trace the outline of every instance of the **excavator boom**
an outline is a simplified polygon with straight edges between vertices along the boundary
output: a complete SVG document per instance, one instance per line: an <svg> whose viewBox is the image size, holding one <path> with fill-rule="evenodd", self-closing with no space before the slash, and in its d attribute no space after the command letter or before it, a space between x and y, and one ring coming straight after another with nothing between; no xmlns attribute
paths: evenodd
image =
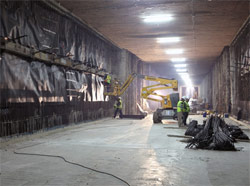
<svg viewBox="0 0 250 186"><path fill-rule="evenodd" d="M160 95L155 91L169 89L173 89L174 91L178 91L178 81L173 79L169 79L160 77L149 76L137 74L134 73L129 75L129 76L125 82L121 87L118 82L114 82L113 85L113 91L111 92L107 92L103 93L106 95L113 96L121 96L126 90L133 81L135 77L143 79L149 81L153 81L158 83L156 84L147 86L142 88L141 94L142 98L149 100L155 101L161 103L161 108L159 109L155 112L153 117L154 123L158 123L163 118L164 118L162 113L165 113L167 109L168 111L168 115L171 115L172 118L176 109L177 103L179 99L179 95L178 93L166 95Z"/></svg>

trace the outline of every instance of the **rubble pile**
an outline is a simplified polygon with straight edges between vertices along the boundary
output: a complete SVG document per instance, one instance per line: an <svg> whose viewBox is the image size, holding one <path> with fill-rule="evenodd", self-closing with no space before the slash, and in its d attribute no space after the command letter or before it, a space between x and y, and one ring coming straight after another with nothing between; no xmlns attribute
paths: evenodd
<svg viewBox="0 0 250 186"><path fill-rule="evenodd" d="M188 148L206 149L215 150L236 150L235 145L234 147L234 142L236 142L236 139L249 139L247 135L243 133L243 132L239 127L231 125L227 125L223 119L217 116L210 116L207 120L205 124L202 125L198 125L197 121L193 120L189 125L187 130L185 133L185 135L195 136L193 138L188 141L188 145L185 147Z"/></svg>

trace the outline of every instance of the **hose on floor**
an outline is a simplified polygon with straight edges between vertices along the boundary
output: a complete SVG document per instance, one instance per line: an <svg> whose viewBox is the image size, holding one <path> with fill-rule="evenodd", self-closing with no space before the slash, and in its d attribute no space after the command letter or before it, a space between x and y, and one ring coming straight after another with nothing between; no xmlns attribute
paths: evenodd
<svg viewBox="0 0 250 186"><path fill-rule="evenodd" d="M105 172L94 169L83 165L77 163L71 162L65 159L64 157L60 156L53 155L41 154L27 153L23 153L14 151L13 150L14 154L23 155L39 156L46 157L50 157L62 159L64 162L74 165L90 170L95 172L103 174L108 175L117 179L129 186L130 186L130 184L124 180L110 173Z"/></svg>

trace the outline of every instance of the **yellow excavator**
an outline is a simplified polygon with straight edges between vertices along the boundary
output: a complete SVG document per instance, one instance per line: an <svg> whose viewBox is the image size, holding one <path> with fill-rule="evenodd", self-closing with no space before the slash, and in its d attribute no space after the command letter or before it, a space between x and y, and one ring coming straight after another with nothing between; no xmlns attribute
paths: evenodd
<svg viewBox="0 0 250 186"><path fill-rule="evenodd" d="M153 85L147 86L142 88L141 93L141 97L145 99L154 101L162 103L161 104L161 108L158 108L153 114L153 122L156 123L161 123L162 119L175 119L177 118L177 114L176 112L177 108L177 104L179 100L179 93L174 93L167 95L161 95L155 92L158 90L171 89L175 90L173 91L178 91L178 81L173 79L169 79L158 77L148 76L134 73L129 75L129 76L125 82L122 86L117 82L113 82L113 91L111 92L105 92L104 95L111 96L121 96L126 90L135 78L141 78L148 81L153 81L158 83Z"/></svg>

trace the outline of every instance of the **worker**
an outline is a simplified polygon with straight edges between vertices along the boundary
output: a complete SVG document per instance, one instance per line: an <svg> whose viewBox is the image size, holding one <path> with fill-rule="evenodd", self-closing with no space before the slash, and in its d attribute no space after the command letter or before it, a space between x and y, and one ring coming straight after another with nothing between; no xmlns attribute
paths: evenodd
<svg viewBox="0 0 250 186"><path fill-rule="evenodd" d="M181 127L183 126L183 118L184 104L185 100L183 96L179 102L178 100L177 107L177 112L178 122L178 126Z"/></svg>
<svg viewBox="0 0 250 186"><path fill-rule="evenodd" d="M111 79L111 75L108 73L106 73L104 77L104 82L103 83L105 87L106 85L107 91L108 93L110 89Z"/></svg>
<svg viewBox="0 0 250 186"><path fill-rule="evenodd" d="M114 117L115 119L117 114L119 111L119 116L122 120L123 117L122 110L122 102L121 97L118 97L114 105Z"/></svg>
<svg viewBox="0 0 250 186"><path fill-rule="evenodd" d="M183 123L185 127L187 124L186 122L190 111L189 102L188 104L189 100L187 97L184 102L183 117Z"/></svg>
<svg viewBox="0 0 250 186"><path fill-rule="evenodd" d="M111 75L108 73L106 73L104 77L104 85L110 85L111 81Z"/></svg>

